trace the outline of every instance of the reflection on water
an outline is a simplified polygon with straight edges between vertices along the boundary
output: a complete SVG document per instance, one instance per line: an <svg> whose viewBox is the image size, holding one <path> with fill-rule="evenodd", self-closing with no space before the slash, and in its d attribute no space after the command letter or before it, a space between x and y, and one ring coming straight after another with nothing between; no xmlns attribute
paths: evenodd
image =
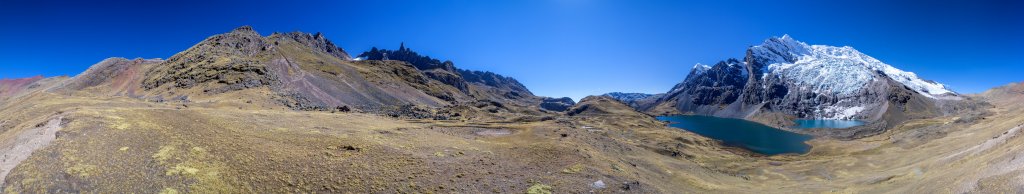
<svg viewBox="0 0 1024 194"><path fill-rule="evenodd" d="M799 134L771 127L758 123L740 119L723 118L708 116L682 115L676 116L664 116L658 117L658 120L669 121L671 126L687 130L701 135L707 137L720 140L727 145L744 148L754 152L767 155L771 155L789 153L796 153L800 154L808 152L811 147L803 142L813 138L808 135Z"/></svg>
<svg viewBox="0 0 1024 194"><path fill-rule="evenodd" d="M862 121L852 120L808 120L802 119L800 120L795 120L796 124L795 128L807 129L808 128L847 128L862 125L866 123Z"/></svg>

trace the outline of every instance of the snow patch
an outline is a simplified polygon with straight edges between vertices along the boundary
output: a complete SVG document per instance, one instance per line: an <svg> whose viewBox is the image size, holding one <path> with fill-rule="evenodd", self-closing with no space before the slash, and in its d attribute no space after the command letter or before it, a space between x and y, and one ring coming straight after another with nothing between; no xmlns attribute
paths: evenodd
<svg viewBox="0 0 1024 194"><path fill-rule="evenodd" d="M698 72L696 73L699 74L711 69L711 67L710 66L699 63L698 63L694 65L693 69Z"/></svg>
<svg viewBox="0 0 1024 194"><path fill-rule="evenodd" d="M865 110L865 107L861 106L846 107L836 106L829 106L818 110L818 115L821 115L822 119L839 120L849 120L854 119L857 114Z"/></svg>

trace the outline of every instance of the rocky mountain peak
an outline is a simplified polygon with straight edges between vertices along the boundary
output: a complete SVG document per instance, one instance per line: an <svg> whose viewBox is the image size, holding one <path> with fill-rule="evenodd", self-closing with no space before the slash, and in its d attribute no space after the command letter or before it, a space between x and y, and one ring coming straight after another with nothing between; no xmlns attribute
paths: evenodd
<svg viewBox="0 0 1024 194"><path fill-rule="evenodd" d="M729 59L711 66L699 65L694 67L684 81L672 88L661 101L655 112L671 112L703 114L732 117L750 117L759 113L776 112L803 118L848 119L875 120L882 119L889 106L901 106L911 99L927 102L935 100L958 99L957 95L941 84L919 78L913 73L900 70L847 46L812 45L799 41L788 35L766 39L762 44L748 48L744 61ZM924 114L933 114L927 107L909 111Z"/></svg>
<svg viewBox="0 0 1024 194"><path fill-rule="evenodd" d="M706 71L712 68L711 67L711 66L706 65L701 63L696 63L698 64L695 64L691 71L702 72Z"/></svg>
<svg viewBox="0 0 1024 194"><path fill-rule="evenodd" d="M749 49L753 55L764 60L765 61L758 61L766 65L768 64L784 62L795 62L802 56L810 54L811 50L811 46L803 42L796 40L787 34L780 37L773 37L766 40L760 45L754 46Z"/></svg>
<svg viewBox="0 0 1024 194"><path fill-rule="evenodd" d="M232 30L234 32L254 32L254 30L251 25L242 25L244 26L240 26Z"/></svg>
<svg viewBox="0 0 1024 194"><path fill-rule="evenodd" d="M228 33L247 34L251 34L260 35L249 25L244 25L234 29L230 32Z"/></svg>
<svg viewBox="0 0 1024 194"><path fill-rule="evenodd" d="M186 89L211 83L220 83L228 86L212 88L204 88L215 93L265 85L272 81L265 74L264 64L260 63L257 56L267 54L272 47L265 38L253 30L251 26L243 26L226 33L213 35L186 50L176 54L147 72L142 84L144 89L149 90L164 86Z"/></svg>
<svg viewBox="0 0 1024 194"><path fill-rule="evenodd" d="M294 40L304 45L312 48L312 49L326 53L326 54L334 56L344 60L351 60L351 56L343 49L331 41L326 38L322 33L318 32L314 34L307 33L303 32L291 32L283 34L276 33L270 37L272 38L280 36L289 38Z"/></svg>
<svg viewBox="0 0 1024 194"><path fill-rule="evenodd" d="M430 56L421 55L407 47L405 47L403 42L398 50L377 49L376 47L370 48L372 49L361 54L357 57L363 57L369 60L383 60L383 59L404 61L409 63L421 70L426 70L441 69L450 72L457 72L451 61L442 61L438 59L431 58Z"/></svg>

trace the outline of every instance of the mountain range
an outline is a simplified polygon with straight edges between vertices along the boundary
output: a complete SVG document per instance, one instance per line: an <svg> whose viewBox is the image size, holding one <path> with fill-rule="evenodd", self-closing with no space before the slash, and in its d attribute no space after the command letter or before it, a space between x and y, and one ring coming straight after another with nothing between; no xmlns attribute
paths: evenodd
<svg viewBox="0 0 1024 194"><path fill-rule="evenodd" d="M767 39L762 44L749 47L743 59L727 59L712 65L696 64L684 80L665 93L659 95L620 97L619 99L639 110L654 115L683 114L695 114L748 119L777 126L793 125L792 119L825 119L858 120L870 122L882 122L889 126L913 118L927 118L947 114L951 106L961 106L962 95L954 92L941 83L919 78L916 74L895 68L848 46L809 45L786 35ZM614 93L610 96L624 96Z"/></svg>
<svg viewBox="0 0 1024 194"><path fill-rule="evenodd" d="M889 192L1004 192L1006 188L1023 188L1020 154L1024 84L1012 84L979 94L958 94L944 85L896 68L849 47L810 45L784 35L748 48L743 59L727 59L712 65L696 65L682 81L663 94L615 93L586 97L575 103L572 99L537 96L516 79L491 72L461 69L453 62L419 54L401 42L396 50L372 48L355 56L319 33L289 32L263 36L247 25L225 33L213 35L166 59L107 58L74 77L36 77L0 80L0 188L6 193L348 193L754 193L831 192L866 193ZM745 119L819 137L806 142L812 149L804 154L762 155L671 126L654 116L692 114ZM790 129L796 119L863 120L869 124L845 129Z"/></svg>

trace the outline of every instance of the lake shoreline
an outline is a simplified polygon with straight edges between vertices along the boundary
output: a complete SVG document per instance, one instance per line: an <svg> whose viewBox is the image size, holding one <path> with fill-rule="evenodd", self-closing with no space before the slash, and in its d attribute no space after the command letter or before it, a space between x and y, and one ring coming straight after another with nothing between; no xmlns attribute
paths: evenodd
<svg viewBox="0 0 1024 194"><path fill-rule="evenodd" d="M835 129L843 130L860 131L865 129L861 128L878 128L874 126L878 122L872 122L857 120L863 122L861 125L845 128L800 128L794 127L796 124L795 120L803 120L807 118L799 118L791 115L770 117L770 118L763 117L755 118L744 118L722 117L711 115L695 114L690 113L686 114L670 114L650 115L656 118L668 116L706 116L722 118L738 119L757 123L790 132L813 136L816 138L830 138L844 140L854 139L847 135L835 135ZM878 131L876 130L866 130L867 131Z"/></svg>
<svg viewBox="0 0 1024 194"><path fill-rule="evenodd" d="M677 115L675 116L660 116L656 119L666 122L668 126L695 133L699 135L720 141L723 146L742 148L761 155L770 156L789 154L802 155L811 152L811 145L806 142L816 137L800 133L796 133L786 130L743 119L729 118L700 115Z"/></svg>

